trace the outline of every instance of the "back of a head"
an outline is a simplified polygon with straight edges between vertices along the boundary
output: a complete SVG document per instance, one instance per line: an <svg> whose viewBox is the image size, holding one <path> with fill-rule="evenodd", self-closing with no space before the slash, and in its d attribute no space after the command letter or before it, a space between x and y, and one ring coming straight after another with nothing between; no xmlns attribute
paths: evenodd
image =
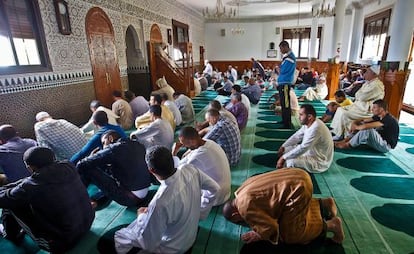
<svg viewBox="0 0 414 254"><path fill-rule="evenodd" d="M117 131L113 130L107 130L107 131L103 133L101 138L108 137L106 136L111 136L113 139L115 141L121 138L121 136Z"/></svg>
<svg viewBox="0 0 414 254"><path fill-rule="evenodd" d="M196 129L190 126L185 126L187 127L184 127L180 130L179 137L182 137L186 139L195 139L200 138L200 137Z"/></svg>
<svg viewBox="0 0 414 254"><path fill-rule="evenodd" d="M171 175L174 171L175 170L174 166L174 162L171 153L171 151L165 147L161 146L153 146L147 150L146 157L145 157L148 167L153 169L157 175L161 176L162 177L167 177Z"/></svg>
<svg viewBox="0 0 414 254"><path fill-rule="evenodd" d="M210 100L209 107L209 108L219 110L221 110L222 107L220 102L217 100L212 100L211 102Z"/></svg>
<svg viewBox="0 0 414 254"><path fill-rule="evenodd" d="M154 94L150 95L153 96L154 100L155 103L159 105L161 105L162 99L160 94Z"/></svg>
<svg viewBox="0 0 414 254"><path fill-rule="evenodd" d="M127 101L132 101L135 96L135 95L132 91L128 90L124 92L125 97Z"/></svg>
<svg viewBox="0 0 414 254"><path fill-rule="evenodd" d="M23 154L23 159L27 165L31 166L35 166L37 168L41 168L47 166L55 162L55 156L52 150L48 148L44 147L40 147L36 146L37 147L32 147L25 151L24 156Z"/></svg>
<svg viewBox="0 0 414 254"><path fill-rule="evenodd" d="M310 104L302 104L300 108L303 108L304 109L306 114L309 114L315 117L316 119L316 111L314 107Z"/></svg>
<svg viewBox="0 0 414 254"><path fill-rule="evenodd" d="M281 41L279 45L279 47L289 48L289 43L288 42L284 40L285 41Z"/></svg>
<svg viewBox="0 0 414 254"><path fill-rule="evenodd" d="M240 102L242 98L241 97L241 93L235 93L231 95L231 98L237 100L239 102Z"/></svg>
<svg viewBox="0 0 414 254"><path fill-rule="evenodd" d="M113 96L116 97L122 97L122 93L118 90L114 90L112 93Z"/></svg>
<svg viewBox="0 0 414 254"><path fill-rule="evenodd" d="M241 86L239 85L233 85L233 87L232 87L236 92L240 93L241 91Z"/></svg>
<svg viewBox="0 0 414 254"><path fill-rule="evenodd" d="M337 90L334 95L336 97L346 97L346 95L344 91L342 90Z"/></svg>
<svg viewBox="0 0 414 254"><path fill-rule="evenodd" d="M8 141L8 140L17 136L17 132L15 128L11 125L7 124L0 126L0 140L4 141Z"/></svg>
<svg viewBox="0 0 414 254"><path fill-rule="evenodd" d="M160 94L162 101L167 101L168 99L168 95L166 93L162 93Z"/></svg>
<svg viewBox="0 0 414 254"><path fill-rule="evenodd" d="M161 117L162 113L162 109L160 105L151 105L149 108L149 112L154 114L154 116Z"/></svg>
<svg viewBox="0 0 414 254"><path fill-rule="evenodd" d="M100 105L101 107L101 103L97 100L93 100L90 104L90 108L92 108L97 109Z"/></svg>
<svg viewBox="0 0 414 254"><path fill-rule="evenodd" d="M93 119L96 124L100 126L106 126L104 125L108 124L108 118L106 112L102 111L95 111L93 114Z"/></svg>
<svg viewBox="0 0 414 254"><path fill-rule="evenodd" d="M50 118L50 116L47 112L43 111L41 112L39 112L37 113L35 118L37 122L43 121L44 120L48 118Z"/></svg>
<svg viewBox="0 0 414 254"><path fill-rule="evenodd" d="M218 117L220 114L218 110L213 108L211 108L207 110L206 114L213 117Z"/></svg>

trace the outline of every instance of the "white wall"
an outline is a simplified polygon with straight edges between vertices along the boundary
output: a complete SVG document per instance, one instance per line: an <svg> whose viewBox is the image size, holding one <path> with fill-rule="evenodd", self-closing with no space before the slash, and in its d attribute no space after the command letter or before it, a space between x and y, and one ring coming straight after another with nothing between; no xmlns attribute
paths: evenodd
<svg viewBox="0 0 414 254"><path fill-rule="evenodd" d="M297 26L297 19L292 20L257 23L240 23L240 27L245 29L245 35L233 35L230 30L236 27L237 23L205 23L205 41L206 49L205 58L211 60L247 60L253 57L260 60L272 60L276 58L267 58L267 52L270 42L275 42L275 49L279 51L278 44L282 39L282 33L283 29L289 29ZM318 24L323 27L320 57L321 62L333 57L328 54L331 47L331 37L333 26L333 17L327 18L319 18ZM312 19L302 19L299 26L304 26L311 27ZM280 27L280 34L276 36L276 27ZM221 36L221 29L225 29L225 36ZM276 60L280 60L280 51Z"/></svg>

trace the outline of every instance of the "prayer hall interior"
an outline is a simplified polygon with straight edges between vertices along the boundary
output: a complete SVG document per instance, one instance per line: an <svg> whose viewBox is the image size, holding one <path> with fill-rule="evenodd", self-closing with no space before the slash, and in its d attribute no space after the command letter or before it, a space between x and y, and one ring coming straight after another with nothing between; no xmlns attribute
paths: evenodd
<svg viewBox="0 0 414 254"><path fill-rule="evenodd" d="M299 103L312 103L319 117L325 113L326 106L340 87L340 78L346 73L370 65L380 65L379 77L384 84L389 112L399 120L400 134L396 148L387 153L379 153L367 148L347 150L335 149L333 163L326 172L311 175L314 197L334 197L343 223L346 240L340 245L327 242L320 246L307 245L282 247L279 253L414 253L414 169L411 162L414 152L414 76L409 72L414 66L412 59L414 20L411 16L414 9L414 0L262 0L235 0L229 1L199 0L0 0L0 125L11 124L17 129L20 136L33 138L36 112L45 111L57 119L65 119L79 126L87 122L91 114L89 105L92 100L100 100L104 106L111 108L113 90L129 90L148 99L152 91L157 89L156 80L163 77L175 90L192 98L197 122L203 121L209 102L215 99L228 100L209 87L200 92L194 74L204 69L205 59L220 72L225 72L230 64L237 69L239 79L252 67L251 58L259 60L265 68L271 69L280 64L283 56L277 47L282 40L288 41L297 58L297 69L308 67L326 75L328 94L325 99ZM281 117L270 109L268 99L278 90L270 88L264 90L257 105L251 105L247 125L241 133L242 152L239 163L231 168L232 194L250 176L275 170L278 148L294 131L281 128ZM244 243L239 237L250 228L231 223L222 216L222 205L213 208L207 219L200 221L196 240L190 253L239 253ZM102 209L97 210L91 230L69 253L99 253L96 246L99 239L114 228L131 223L136 217L136 207L129 208L112 202ZM44 253L27 235L21 245L16 245L0 237L0 253ZM292 117L293 127L298 130L301 124L296 117ZM294 89L298 98L304 91ZM226 8L217 8L221 2ZM91 193L97 190L89 187Z"/></svg>

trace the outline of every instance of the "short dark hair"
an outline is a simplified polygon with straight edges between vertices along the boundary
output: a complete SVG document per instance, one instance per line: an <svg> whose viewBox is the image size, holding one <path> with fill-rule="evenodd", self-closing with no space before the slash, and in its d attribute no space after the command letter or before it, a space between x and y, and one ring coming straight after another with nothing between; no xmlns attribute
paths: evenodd
<svg viewBox="0 0 414 254"><path fill-rule="evenodd" d="M0 139L6 141L17 136L17 132L15 128L11 125L7 124L0 126Z"/></svg>
<svg viewBox="0 0 414 254"><path fill-rule="evenodd" d="M196 129L190 126L186 126L181 129L179 133L179 137L188 138L192 139L195 138L200 137Z"/></svg>
<svg viewBox="0 0 414 254"><path fill-rule="evenodd" d="M222 107L221 103L217 100L211 100L209 104L211 108L218 110L220 110Z"/></svg>
<svg viewBox="0 0 414 254"><path fill-rule="evenodd" d="M162 99L160 94L152 94L150 95L154 97L154 101L157 102L158 105L161 105Z"/></svg>
<svg viewBox="0 0 414 254"><path fill-rule="evenodd" d="M95 123L100 126L104 126L104 125L108 124L108 118L106 112L99 110L94 112L92 117Z"/></svg>
<svg viewBox="0 0 414 254"><path fill-rule="evenodd" d="M90 108L92 108L97 109L100 105L101 107L101 103L97 100L93 100L90 104Z"/></svg>
<svg viewBox="0 0 414 254"><path fill-rule="evenodd" d="M52 150L48 148L44 147L40 147L34 146L36 147L32 147L25 151L24 156L23 154L23 159L27 165L32 166L36 166L34 167L41 168L47 166L51 164L55 161L55 156Z"/></svg>
<svg viewBox="0 0 414 254"><path fill-rule="evenodd" d="M388 107L387 103L386 101L382 99L379 99L373 102L373 104L375 104L382 108L386 111L387 111Z"/></svg>
<svg viewBox="0 0 414 254"><path fill-rule="evenodd" d="M154 114L156 116L161 117L162 113L162 109L160 105L151 105L149 108L149 112Z"/></svg>
<svg viewBox="0 0 414 254"><path fill-rule="evenodd" d="M169 97L168 96L166 93L161 93L160 95L163 101L164 100L168 100Z"/></svg>
<svg viewBox="0 0 414 254"><path fill-rule="evenodd" d="M236 92L240 93L241 91L241 86L239 85L233 85L233 87L232 87Z"/></svg>
<svg viewBox="0 0 414 254"><path fill-rule="evenodd" d="M304 109L306 114L309 114L315 117L316 117L316 113L315 109L312 105L308 104L304 104L299 107Z"/></svg>
<svg viewBox="0 0 414 254"><path fill-rule="evenodd" d="M133 99L135 95L132 91L128 90L127 89L124 93L124 95L127 101L132 101L132 99Z"/></svg>
<svg viewBox="0 0 414 254"><path fill-rule="evenodd" d="M118 90L114 90L112 93L113 96L116 97L122 97L122 93Z"/></svg>
<svg viewBox="0 0 414 254"><path fill-rule="evenodd" d="M289 48L290 47L288 42L284 40L285 41L281 41L279 45L279 47L285 47Z"/></svg>
<svg viewBox="0 0 414 254"><path fill-rule="evenodd" d="M236 100L240 102L242 100L241 93L237 92L239 93L235 93L231 95L231 97L236 99Z"/></svg>
<svg viewBox="0 0 414 254"><path fill-rule="evenodd" d="M121 136L117 131L113 130L108 130L102 134L101 138L103 138L107 136L112 136L113 138L113 140L117 140L121 138Z"/></svg>
<svg viewBox="0 0 414 254"><path fill-rule="evenodd" d="M161 146L157 145L157 146L150 147L147 151L145 158L147 163L148 167L153 169L154 170L156 174L160 175L162 177L167 177L171 175L174 171L174 162L170 150L163 146Z"/></svg>
<svg viewBox="0 0 414 254"><path fill-rule="evenodd" d="M220 114L218 110L213 108L212 108L208 110L207 111L206 113L211 116L219 116Z"/></svg>
<svg viewBox="0 0 414 254"><path fill-rule="evenodd" d="M346 97L346 95L344 91L342 90L337 90L334 95L334 96L339 97Z"/></svg>

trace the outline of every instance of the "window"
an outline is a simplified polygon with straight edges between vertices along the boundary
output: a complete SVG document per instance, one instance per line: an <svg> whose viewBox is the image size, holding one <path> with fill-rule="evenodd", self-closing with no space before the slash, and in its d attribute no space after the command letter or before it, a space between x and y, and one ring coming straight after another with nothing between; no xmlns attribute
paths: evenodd
<svg viewBox="0 0 414 254"><path fill-rule="evenodd" d="M37 0L0 0L0 47L2 50L0 61L0 74L8 74L46 71L50 70L50 65L45 44L44 35L42 28L39 8Z"/></svg>
<svg viewBox="0 0 414 254"><path fill-rule="evenodd" d="M177 44L184 42L189 42L189 32L188 34L189 27L188 25L175 20L172 20L173 38L173 47L174 49L173 56L176 61L183 58L183 56L180 50L179 49L179 45Z"/></svg>
<svg viewBox="0 0 414 254"><path fill-rule="evenodd" d="M310 45L310 40L311 28L307 26L302 32L298 33L293 33L291 29L283 29L283 40L285 40L290 43L289 44L293 52L297 58L309 58L310 50L309 51ZM319 59L320 45L320 40L322 31L322 27L318 27L318 29L316 43L317 55Z"/></svg>
<svg viewBox="0 0 414 254"><path fill-rule="evenodd" d="M384 51L384 46L386 42L391 13L391 9L373 16L365 18L364 23L364 33L362 50L360 55L361 59L373 59L379 60L382 58Z"/></svg>

